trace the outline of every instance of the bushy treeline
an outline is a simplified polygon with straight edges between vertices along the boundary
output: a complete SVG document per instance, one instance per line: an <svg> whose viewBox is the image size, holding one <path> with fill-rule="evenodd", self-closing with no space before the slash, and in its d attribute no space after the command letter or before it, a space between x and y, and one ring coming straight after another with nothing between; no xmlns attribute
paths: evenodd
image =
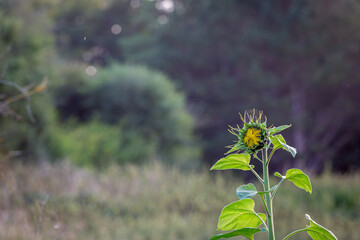
<svg viewBox="0 0 360 240"><path fill-rule="evenodd" d="M48 100L39 101L49 109L43 119L61 123L59 129L42 129L57 124L38 124L40 132L44 132L41 142L51 149L51 154L64 152L60 146L69 146L65 152L75 156L83 150L73 148L80 137L74 136L87 128L94 129L93 146L101 146L99 132L106 132L113 128L125 135L116 140L116 146L126 144L134 145L146 142L134 156L158 157L168 159L183 155L191 162L198 156L199 146L194 144L194 129L199 137L198 141L204 150L203 162L213 162L223 155L223 146L231 144L233 140L226 130L227 126L240 123L236 113L253 107L265 110L271 124L294 124L287 138L298 149L299 157L295 164L319 172L326 166L341 171L348 171L359 166L359 153L360 113L357 106L360 86L358 56L360 52L359 17L360 2L355 0L343 0L330 3L326 0L315 1L305 0L238 1L144 0L107 0L53 1L41 0L19 1L2 0L0 28L1 26L0 54L6 51L7 46L13 46L5 58L0 58L7 79L28 83L46 74L50 80ZM160 75L152 69L165 73L171 80L158 81ZM51 100L56 107L55 111L48 104ZM137 140L127 138L127 132L132 138L140 134ZM103 149L95 152L118 152ZM57 131L65 136L53 137ZM128 147L124 156L129 156L131 151ZM196 120L187 113L190 108ZM88 72L91 76L83 73L89 66ZM29 140L21 140L25 144Z"/></svg>
<svg viewBox="0 0 360 240"><path fill-rule="evenodd" d="M197 143L193 133L194 121L186 109L184 94L177 91L171 81L164 75L139 66L114 64L99 71L96 77L92 79L85 79L81 87L69 88L71 81L65 81L54 90L55 99L60 99L64 101L57 101L61 123L56 132L60 135L58 139L64 153L73 158L75 162L85 165L105 166L110 162L124 163L128 162L137 163L159 158L169 163L174 163L184 167L194 167L198 162L200 158L199 144Z"/></svg>
<svg viewBox="0 0 360 240"><path fill-rule="evenodd" d="M188 113L185 96L168 77L161 73L138 65L132 65L116 62L106 66L89 66L75 58L59 56L55 44L54 28L62 21L52 17L53 5L44 1L2 1L0 31L0 49L2 54L1 65L3 73L2 80L15 83L24 88L39 83L46 75L49 81L47 94L31 97L32 113L25 109L25 100L8 105L17 116L2 116L1 125L2 155L20 149L22 159L46 159L69 158L75 163L84 166L104 167L111 163L140 163L155 159L186 168L198 166L200 158L200 146L196 141L194 134L194 118ZM16 94L20 90L12 86L0 86L5 99ZM34 114L35 123L30 121L29 114ZM48 20L52 21L48 24L42 24Z"/></svg>

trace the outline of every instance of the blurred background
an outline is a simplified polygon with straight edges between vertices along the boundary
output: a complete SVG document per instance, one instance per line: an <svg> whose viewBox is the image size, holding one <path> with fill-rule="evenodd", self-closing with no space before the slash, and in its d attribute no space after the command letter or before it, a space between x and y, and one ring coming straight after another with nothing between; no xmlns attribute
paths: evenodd
<svg viewBox="0 0 360 240"><path fill-rule="evenodd" d="M358 240L360 219L360 147L360 2L356 0L319 1L301 0L229 0L225 1L205 0L0 0L0 182L0 239L206 239L216 233L217 218L223 206L236 200L235 187L253 180L251 174L234 172L209 172L209 167L225 154L227 146L235 140L227 130L229 125L242 124L238 114L253 108L264 110L269 125L293 124L283 133L288 144L298 149L298 156L294 159L286 152L277 152L270 168L283 172L292 167L302 168L313 180L314 193L310 196L286 183L279 193L275 208L282 206L275 215L279 237L306 225L304 213L309 213L313 219L332 230L339 239ZM31 98L13 99L20 94L47 83L46 92L35 91ZM299 236L292 239L306 239L306 235ZM258 239L266 239L260 232ZM257 207L262 210L260 200Z"/></svg>

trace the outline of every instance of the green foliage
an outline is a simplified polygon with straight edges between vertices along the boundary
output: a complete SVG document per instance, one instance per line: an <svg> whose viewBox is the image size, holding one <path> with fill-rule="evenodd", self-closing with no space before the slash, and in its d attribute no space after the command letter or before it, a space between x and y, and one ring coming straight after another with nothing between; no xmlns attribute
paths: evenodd
<svg viewBox="0 0 360 240"><path fill-rule="evenodd" d="M317 223L311 219L309 215L306 215L306 217L309 221L310 219L310 225L306 228L305 228L311 238L317 240L337 240L336 236L330 231Z"/></svg>
<svg viewBox="0 0 360 240"><path fill-rule="evenodd" d="M25 110L25 101L20 101L14 105L19 108L19 113L20 119L15 119L10 116L2 118L0 123L4 128L0 131L1 137L0 137L3 141L1 145L1 150L5 152L16 151L21 155L23 160L32 161L51 160L51 153L48 148L53 140L52 138L53 134L51 131L51 126L55 123L56 119L55 113L49 95L45 93L41 93L38 95L33 95L30 102L33 116L36 122L31 122Z"/></svg>
<svg viewBox="0 0 360 240"><path fill-rule="evenodd" d="M269 135L273 135L282 131L292 126L290 125L281 125L283 126L269 128Z"/></svg>
<svg viewBox="0 0 360 240"><path fill-rule="evenodd" d="M144 139L142 134L135 129L129 130L120 124L118 125L109 125L96 121L95 121L84 124L71 124L69 126L58 129L57 137L60 150L65 157L69 157L75 164L88 167L103 168L115 163L121 164L126 163L132 163L134 164L143 162L147 159L154 157L156 148L155 142L148 142Z"/></svg>
<svg viewBox="0 0 360 240"><path fill-rule="evenodd" d="M243 236L251 240L255 239L253 237L254 234L261 231L260 229L254 228L241 228L243 229L233 231L228 233L221 234L215 235L210 238L210 240L217 240L223 238L229 238L237 236Z"/></svg>
<svg viewBox="0 0 360 240"><path fill-rule="evenodd" d="M286 176L282 176L278 173L276 171L275 176L277 176L284 179L284 180L288 180L292 182L298 187L310 193L312 193L312 189L309 177L299 169L290 169L286 172Z"/></svg>
<svg viewBox="0 0 360 240"><path fill-rule="evenodd" d="M90 86L91 97L89 105L93 110L93 115L98 115L101 121L113 124L120 122L125 129L136 131L141 134L145 144L156 144L156 149L162 159L167 162L177 163L183 167L196 165L196 162L199 157L197 148L193 134L193 129L194 123L192 117L187 113L184 96L181 92L177 91L169 79L165 76L158 72L155 72L143 67L126 65L113 65L106 69L100 71L92 86Z"/></svg>
<svg viewBox="0 0 360 240"><path fill-rule="evenodd" d="M240 154L233 154L226 156L226 157L219 160L212 166L210 170L222 170L231 169L250 170L252 167L254 167L249 165L250 159L251 158L250 154L244 153Z"/></svg>
<svg viewBox="0 0 360 240"><path fill-rule="evenodd" d="M258 192L255 186L251 183L248 183L250 184L239 186L236 190L237 196L238 196L240 200L245 199L251 198L257 194Z"/></svg>
<svg viewBox="0 0 360 240"><path fill-rule="evenodd" d="M49 71L49 61L53 56L52 34L48 31L52 21L48 17L44 9L35 7L34 1L2 0L0 3L0 79L11 83L28 90L35 86L39 85ZM0 120L1 129L0 133L0 137L3 143L0 150L5 152L14 151L19 151L24 159L35 161L48 158L48 153L46 149L47 143L46 139L49 138L48 126L52 124L54 120L54 109L51 103L51 97L45 93L31 96L30 100L25 98L8 104L9 109ZM1 100L3 100L21 93L17 88L0 84Z"/></svg>
<svg viewBox="0 0 360 240"><path fill-rule="evenodd" d="M303 229L302 229L295 231L284 238L284 240L288 239L289 238L295 234L298 233L306 231L312 239L317 240L337 240L336 236L330 231L317 223L311 219L311 217L307 214L306 213L306 218L310 221L310 225Z"/></svg>
<svg viewBox="0 0 360 240"><path fill-rule="evenodd" d="M109 151L115 155L107 154L109 158L121 159L114 162L142 162L152 158L158 158L170 164L176 164L185 168L191 168L197 166L200 156L200 150L193 133L194 123L192 116L187 112L184 95L178 91L168 78L159 72L152 71L144 67L137 66L113 64L112 66L99 70L96 76L90 79L76 69L70 69L67 82L58 85L54 91L55 101L60 111L59 115L63 122L74 117L79 123L80 131L85 132L87 127L81 127L81 123L85 125L94 119L98 119L100 124L109 125L104 128L119 128L121 132L109 134L106 142L111 142L111 136L121 142L113 143L124 150ZM92 158L88 162L95 161L95 154L91 153ZM122 151L126 153L115 154Z"/></svg>
<svg viewBox="0 0 360 240"><path fill-rule="evenodd" d="M253 200L249 199L244 199L232 203L224 207L221 213L219 218L218 229L221 230L232 230L246 228L256 228L260 226L266 219L265 214L259 214L254 211L254 206L255 204Z"/></svg>
<svg viewBox="0 0 360 240"><path fill-rule="evenodd" d="M281 148L291 153L292 156L295 157L297 152L297 150L293 147L290 146L286 144L286 142L284 138L281 134L277 134L279 135L271 136L270 135L270 139L273 145L273 149L276 150L280 148Z"/></svg>

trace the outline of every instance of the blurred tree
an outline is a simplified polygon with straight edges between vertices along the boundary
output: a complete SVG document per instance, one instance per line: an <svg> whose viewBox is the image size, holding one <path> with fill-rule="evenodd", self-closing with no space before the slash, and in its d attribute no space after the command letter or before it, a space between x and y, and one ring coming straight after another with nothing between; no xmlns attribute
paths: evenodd
<svg viewBox="0 0 360 240"><path fill-rule="evenodd" d="M23 87L28 90L37 85L41 82L47 72L46 60L52 56L52 37L49 31L51 24L45 11L34 6L32 1L8 0L2 0L0 3L0 79ZM1 126L0 137L2 140L1 149L7 152L11 150L19 150L23 151L23 157L38 155L44 153L44 140L47 124L53 119L53 110L47 95L37 96L31 101L33 106L33 111L35 122L31 123L32 116L28 114L24 100L13 102L9 105L16 113L14 118L7 118L1 117L0 122ZM11 96L19 94L19 89L5 85L0 85L1 96L2 100Z"/></svg>
<svg viewBox="0 0 360 240"><path fill-rule="evenodd" d="M360 113L357 109L357 103L360 99L357 93L360 86L358 62L360 51L359 15L360 3L355 0L342 0L330 3L326 1L292 0L286 2L279 0L210 1L172 0L142 1L138 0L106 1L91 0L93 4L89 4L85 1L63 1L57 10L55 31L60 49L64 56L68 56L91 63L108 64L114 59L123 61L143 64L162 71L178 82L180 87L186 92L191 111L198 119L196 129L203 141L205 148L205 161L212 162L222 156L224 143L231 143L233 137L226 133L226 125L239 123L239 119L235 113L253 107L265 110L270 120L279 124L293 123L291 144L297 147L300 155L296 164L305 166L315 171L319 171L333 158L334 166L346 171L343 156L352 165L352 159L358 152L355 147L358 142ZM83 107L81 118L86 118L86 106ZM353 119L354 123L348 124L349 119Z"/></svg>
<svg viewBox="0 0 360 240"><path fill-rule="evenodd" d="M143 67L113 64L107 68L99 71L94 79L85 79L86 83L68 95L69 83L64 83L63 87L59 86L55 91L58 101L61 119L65 120L71 117L83 122L89 122L96 118L101 122L115 126L120 130L117 148L126 148L128 152L117 150L119 156L112 156L119 162L142 162L153 157L159 157L166 162L177 164L184 167L195 167L199 159L199 147L193 135L193 127L194 123L192 117L187 113L184 96L181 92L177 91L169 79L160 73L152 71ZM94 135L94 139L98 139L98 135ZM67 80L72 82L71 77ZM77 102L73 105L75 98Z"/></svg>
<svg viewBox="0 0 360 240"><path fill-rule="evenodd" d="M306 0L284 2L279 0L263 1L207 1L195 2L186 0L180 1L172 1L174 8L161 8L161 4L166 0L155 2L156 8L145 7L141 10L157 12L159 17L166 16L166 23L158 21L158 26L154 27L154 20L141 19L145 13L135 16L138 28L136 33L131 36L120 39L127 61L143 63L163 71L181 83L201 120L198 129L207 145L206 154L207 161L213 161L218 153L224 151L217 146L228 137L223 135L225 123L234 124L234 112L251 107L258 107L270 113L270 120L282 123L290 122L294 123L292 144L298 148L300 157L296 165L303 165L315 171L320 171L324 166L325 161L338 158L344 152L340 149L350 145L358 133L358 126L349 128L348 119L358 119L360 114L357 110L358 95L351 89L359 89L359 76L358 59L360 51L358 29L360 4L356 1L339 1L330 4L326 1L313 2ZM153 33L147 39L142 36L148 32ZM143 2L143 5L152 4Z"/></svg>

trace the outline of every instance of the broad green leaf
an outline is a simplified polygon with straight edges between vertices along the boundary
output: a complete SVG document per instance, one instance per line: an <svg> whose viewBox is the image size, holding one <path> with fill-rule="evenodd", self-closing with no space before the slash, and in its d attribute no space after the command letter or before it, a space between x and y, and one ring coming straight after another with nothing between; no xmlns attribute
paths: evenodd
<svg viewBox="0 0 360 240"><path fill-rule="evenodd" d="M310 193L312 193L312 188L310 180L308 176L299 169L289 169L286 173L285 179L290 181L292 182L298 187Z"/></svg>
<svg viewBox="0 0 360 240"><path fill-rule="evenodd" d="M310 221L310 225L303 229L300 229L293 232L287 235L283 240L287 240L288 239L292 236L298 233L306 231L311 238L311 239L316 240L338 240L337 238L331 231L320 225L311 219L311 217L307 214L306 213L306 218Z"/></svg>
<svg viewBox="0 0 360 240"><path fill-rule="evenodd" d="M306 216L306 217L309 221L310 219L310 225L305 228L305 229L309 235L313 240L337 240L336 236L329 230L315 222L311 218L307 213Z"/></svg>
<svg viewBox="0 0 360 240"><path fill-rule="evenodd" d="M282 125L282 126L270 128L269 131L269 135L272 135L282 131L292 126L290 125Z"/></svg>
<svg viewBox="0 0 360 240"><path fill-rule="evenodd" d="M218 229L227 231L228 230L233 230L245 228L255 228L259 227L262 223L260 218L264 221L266 220L266 216L262 213L258 214L254 212L254 206L255 204L253 200L249 199L244 199L232 203L224 207L220 215L218 225Z"/></svg>
<svg viewBox="0 0 360 240"><path fill-rule="evenodd" d="M229 238L237 236L243 236L251 240L255 239L254 238L253 235L256 233L260 232L261 230L257 228L241 228L243 229L236 230L231 232L220 234L215 235L210 238L210 240L217 240L223 238Z"/></svg>
<svg viewBox="0 0 360 240"><path fill-rule="evenodd" d="M288 145L287 145L285 140L281 134L277 134L279 135L271 136L270 135L270 139L272 143L275 150L281 148L282 148L291 153L292 156L295 157L297 152L296 148L292 147Z"/></svg>
<svg viewBox="0 0 360 240"><path fill-rule="evenodd" d="M219 160L212 166L210 170L222 170L231 169L250 170L251 167L254 167L249 165L250 159L250 155L246 153L241 153L243 154L233 154L226 156L226 157Z"/></svg>
<svg viewBox="0 0 360 240"><path fill-rule="evenodd" d="M256 187L251 183L250 183L246 185L243 185L237 188L236 192L240 200L244 199L251 198L257 194L258 193Z"/></svg>

